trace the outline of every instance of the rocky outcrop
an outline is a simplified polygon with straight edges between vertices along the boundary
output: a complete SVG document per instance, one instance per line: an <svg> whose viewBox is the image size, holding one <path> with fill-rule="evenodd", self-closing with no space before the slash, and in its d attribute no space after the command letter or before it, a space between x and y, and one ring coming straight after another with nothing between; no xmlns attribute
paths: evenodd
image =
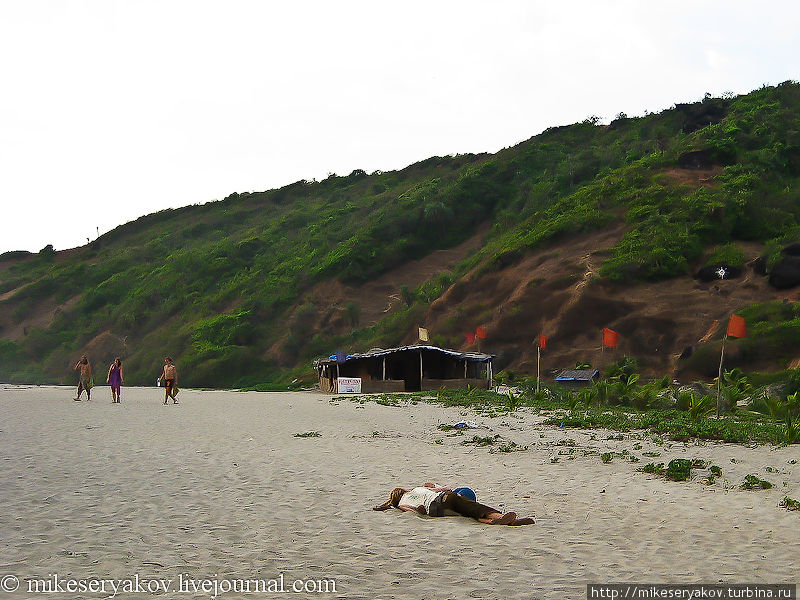
<svg viewBox="0 0 800 600"><path fill-rule="evenodd" d="M796 256L786 256L771 269L769 276L769 284L778 289L788 289L800 285L800 257Z"/></svg>
<svg viewBox="0 0 800 600"><path fill-rule="evenodd" d="M702 103L684 104L676 104L675 107L684 117L684 121L682 129L683 133L690 133L709 125L718 123L727 115L727 106L725 100L706 97Z"/></svg>
<svg viewBox="0 0 800 600"><path fill-rule="evenodd" d="M782 248L781 252L787 256L791 256L800 257L800 243L792 243Z"/></svg>
<svg viewBox="0 0 800 600"><path fill-rule="evenodd" d="M715 162L711 154L708 150L698 150L684 153L678 157L678 163L679 167L687 169L708 169L714 166Z"/></svg>
<svg viewBox="0 0 800 600"><path fill-rule="evenodd" d="M755 259L748 264L755 274L763 276L767 276L767 262L766 258L762 256Z"/></svg>

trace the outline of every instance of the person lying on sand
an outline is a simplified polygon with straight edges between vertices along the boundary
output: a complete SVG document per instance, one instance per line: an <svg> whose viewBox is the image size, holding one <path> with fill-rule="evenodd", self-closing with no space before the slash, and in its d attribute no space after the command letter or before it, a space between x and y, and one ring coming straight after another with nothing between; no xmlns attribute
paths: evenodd
<svg viewBox="0 0 800 600"><path fill-rule="evenodd" d="M472 518L484 523L496 525L512 525L516 526L534 524L534 519L529 517L518 519L515 512L502 513L491 507L484 505L458 494L446 487L438 487L431 483L425 483L425 485L408 490L403 488L395 488L391 493L388 500L380 505L372 508L377 511L383 511L393 508L435 517L445 516L445 509L459 515Z"/></svg>

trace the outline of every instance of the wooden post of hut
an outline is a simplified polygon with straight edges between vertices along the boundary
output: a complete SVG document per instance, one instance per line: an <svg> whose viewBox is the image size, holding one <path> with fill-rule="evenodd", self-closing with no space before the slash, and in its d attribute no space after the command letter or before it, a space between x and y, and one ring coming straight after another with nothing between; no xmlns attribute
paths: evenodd
<svg viewBox="0 0 800 600"><path fill-rule="evenodd" d="M547 337L541 333L538 335L537 346L537 372L536 393L538 397L540 389L540 366L541 350L546 348L547 341Z"/></svg>

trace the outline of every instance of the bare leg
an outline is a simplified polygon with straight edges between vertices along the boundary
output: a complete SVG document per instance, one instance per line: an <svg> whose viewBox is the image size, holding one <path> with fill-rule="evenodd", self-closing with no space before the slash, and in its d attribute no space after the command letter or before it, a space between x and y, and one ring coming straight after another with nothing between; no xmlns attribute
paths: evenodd
<svg viewBox="0 0 800 600"><path fill-rule="evenodd" d="M83 387L82 382L78 384L77 391L77 397L73 399L76 401L79 401L80 399L81 394L83 390Z"/></svg>
<svg viewBox="0 0 800 600"><path fill-rule="evenodd" d="M512 512L504 514L497 512L493 512L491 513L487 513L485 517L478 518L478 521L489 524L498 525L509 525L516 520L516 513Z"/></svg>
<svg viewBox="0 0 800 600"><path fill-rule="evenodd" d="M487 513L482 517L478 518L479 521L487 523L491 522L493 518L494 519L498 518L502 516L502 513L496 511L494 512Z"/></svg>

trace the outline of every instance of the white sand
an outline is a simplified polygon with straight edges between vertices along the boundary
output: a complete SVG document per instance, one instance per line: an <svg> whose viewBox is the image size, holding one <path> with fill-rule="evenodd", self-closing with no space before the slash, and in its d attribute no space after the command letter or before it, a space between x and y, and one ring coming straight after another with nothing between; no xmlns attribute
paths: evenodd
<svg viewBox="0 0 800 600"><path fill-rule="evenodd" d="M606 440L609 432L566 430L538 425L542 418L524 410L491 419L462 409L420 404L399 408L331 399L323 394L181 391L179 406L162 406L160 389L124 388L122 405L111 405L107 387L95 388L92 402L71 402L73 389L50 387L18 389L0 388L0 544L0 575L13 574L21 578L173 578L172 598L210 598L211 593L175 593L178 577L226 579L335 579L337 594L223 594L225 598L308 597L441 599L452 598L585 598L588 582L697 583L796 582L800 568L800 514L777 507L785 494L800 500L800 460L798 448L748 447L715 443L658 445L647 439ZM488 526L460 517L433 519L393 510L382 513L371 511L396 485L409 486L426 481L474 487L481 502L537 518L536 525L524 527ZM680 484L635 471L649 461L666 462L675 457L707 459L724 469L724 480L706 487L699 476ZM460 444L473 435L500 435L530 449L506 454ZM663 455L633 464L617 457L608 465L586 450L609 451L660 451ZM467 418L491 427L451 437L436 426ZM775 483L771 491L744 491L736 487L749 472ZM575 453L551 462L567 438L576 441ZM0 594L0 599L39 597L22 592ZM319 430L321 437L297 438L293 434ZM119 593L116 598L146 598L151 594ZM78 594L53 597L100 598L102 594Z"/></svg>

